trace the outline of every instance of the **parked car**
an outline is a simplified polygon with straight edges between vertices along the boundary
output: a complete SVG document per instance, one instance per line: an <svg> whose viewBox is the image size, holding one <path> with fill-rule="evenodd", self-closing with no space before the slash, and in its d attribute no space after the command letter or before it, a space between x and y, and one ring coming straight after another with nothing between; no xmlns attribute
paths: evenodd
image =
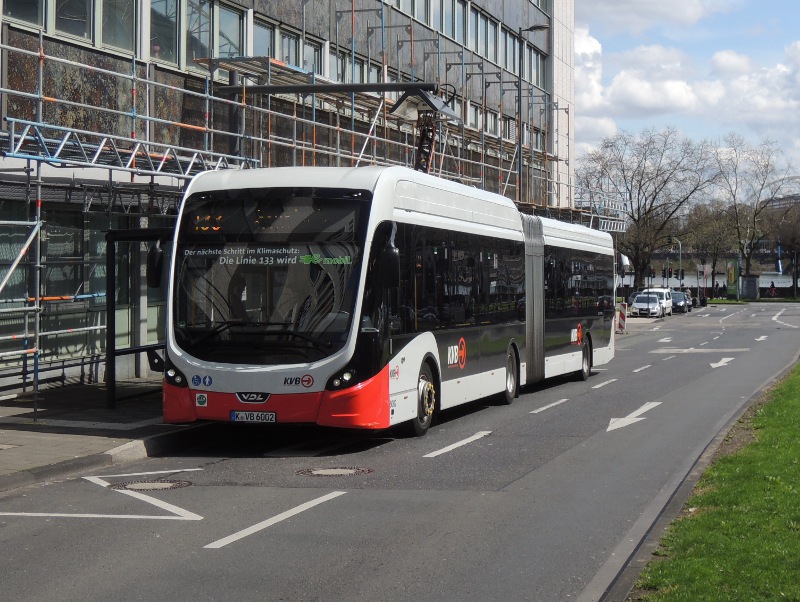
<svg viewBox="0 0 800 602"><path fill-rule="evenodd" d="M640 294L635 298L630 310L630 316L649 317L661 317L663 312L662 306L656 294L654 292L649 294Z"/></svg>
<svg viewBox="0 0 800 602"><path fill-rule="evenodd" d="M643 293L641 292L643 291L635 291L629 296L628 301L628 306L630 307L634 304L636 297Z"/></svg>
<svg viewBox="0 0 800 602"><path fill-rule="evenodd" d="M662 316L670 315L671 316L673 312L673 306L671 292L672 294L671 288L649 288L643 290L642 293L653 294L657 296L662 309Z"/></svg>
<svg viewBox="0 0 800 602"><path fill-rule="evenodd" d="M686 294L682 292L678 291L673 291L671 294L672 300L673 310L683 313L688 313L691 307L691 302L687 301Z"/></svg>

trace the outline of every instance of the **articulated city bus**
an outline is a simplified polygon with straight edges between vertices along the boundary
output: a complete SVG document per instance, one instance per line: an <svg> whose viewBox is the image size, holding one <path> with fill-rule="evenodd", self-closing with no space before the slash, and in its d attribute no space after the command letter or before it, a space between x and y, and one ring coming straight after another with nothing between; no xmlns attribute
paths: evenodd
<svg viewBox="0 0 800 602"><path fill-rule="evenodd" d="M607 363L614 355L614 249L608 233L520 213L512 200L401 167L289 167L202 173L189 184L180 207L170 264L163 406L166 423L206 420L272 423L307 423L346 428L381 429L404 423L412 433L423 436L440 410L492 395L511 404L521 386L568 372L588 378L592 366ZM152 272L160 271L157 251L147 260Z"/></svg>

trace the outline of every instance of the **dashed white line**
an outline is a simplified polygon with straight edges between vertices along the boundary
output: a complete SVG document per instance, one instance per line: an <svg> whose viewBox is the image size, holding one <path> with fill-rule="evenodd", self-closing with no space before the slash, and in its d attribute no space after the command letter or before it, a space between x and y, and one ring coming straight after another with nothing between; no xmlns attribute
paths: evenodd
<svg viewBox="0 0 800 602"><path fill-rule="evenodd" d="M448 452L486 436L492 433L490 431L481 431L468 438L431 453L424 455L425 458L432 458Z"/></svg>
<svg viewBox="0 0 800 602"><path fill-rule="evenodd" d="M592 387L594 389L598 389L614 382L619 379L610 379Z"/></svg>
<svg viewBox="0 0 800 602"><path fill-rule="evenodd" d="M633 373L637 373L642 371L652 366L650 365L646 365L637 369L633 370Z"/></svg>
<svg viewBox="0 0 800 602"><path fill-rule="evenodd" d="M226 537L205 546L203 548L218 549L260 531L318 505L345 494L347 492L341 491L334 491L334 492L307 502L287 511Z"/></svg>
<svg viewBox="0 0 800 602"><path fill-rule="evenodd" d="M665 358L662 358L662 361L666 361L675 357L676 357L675 355L671 355Z"/></svg>
<svg viewBox="0 0 800 602"><path fill-rule="evenodd" d="M530 412L532 414L536 414L542 412L559 405L569 400L565 398L552 403L537 409Z"/></svg>

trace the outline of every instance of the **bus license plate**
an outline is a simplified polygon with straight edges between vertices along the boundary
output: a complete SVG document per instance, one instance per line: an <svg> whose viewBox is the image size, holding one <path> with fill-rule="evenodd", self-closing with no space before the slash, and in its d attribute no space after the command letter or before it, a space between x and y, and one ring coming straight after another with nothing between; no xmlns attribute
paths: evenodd
<svg viewBox="0 0 800 602"><path fill-rule="evenodd" d="M231 421L236 422L276 423L276 412L245 411L231 411Z"/></svg>

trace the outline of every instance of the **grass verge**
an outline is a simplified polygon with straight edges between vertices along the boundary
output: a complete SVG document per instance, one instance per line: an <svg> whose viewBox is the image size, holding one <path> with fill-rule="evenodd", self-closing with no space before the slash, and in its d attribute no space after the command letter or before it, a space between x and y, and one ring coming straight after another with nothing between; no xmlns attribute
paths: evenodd
<svg viewBox="0 0 800 602"><path fill-rule="evenodd" d="M800 365L769 392L739 421L731 437L745 443L736 452L719 455L699 481L680 517L670 526L652 560L644 570L628 600L665 601L699 601L800 600L800 450Z"/></svg>

